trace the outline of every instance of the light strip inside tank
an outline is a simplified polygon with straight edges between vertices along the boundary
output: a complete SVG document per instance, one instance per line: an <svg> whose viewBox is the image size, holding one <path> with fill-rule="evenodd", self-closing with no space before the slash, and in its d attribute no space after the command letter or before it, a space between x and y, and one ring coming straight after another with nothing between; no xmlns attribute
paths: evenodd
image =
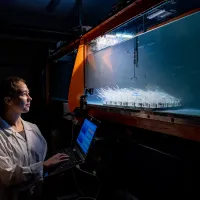
<svg viewBox="0 0 200 200"><path fill-rule="evenodd" d="M112 88L110 87L103 88L97 89L97 96L103 103L105 105L122 106L139 108L143 107L144 108L168 108L177 107L181 106L181 100L159 89L151 90L148 89L144 90L136 88L120 88L117 86Z"/></svg>

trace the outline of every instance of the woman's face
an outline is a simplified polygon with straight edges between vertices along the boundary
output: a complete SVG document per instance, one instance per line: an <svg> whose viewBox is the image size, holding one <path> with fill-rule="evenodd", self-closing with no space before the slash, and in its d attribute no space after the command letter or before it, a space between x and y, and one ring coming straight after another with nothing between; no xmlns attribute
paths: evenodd
<svg viewBox="0 0 200 200"><path fill-rule="evenodd" d="M29 111L30 107L30 103L32 99L29 94L29 90L26 84L22 82L19 82L18 85L18 91L19 91L18 95L14 98L11 99L11 104L10 102L9 109L10 109L16 113L20 113L19 114L23 113L27 113Z"/></svg>

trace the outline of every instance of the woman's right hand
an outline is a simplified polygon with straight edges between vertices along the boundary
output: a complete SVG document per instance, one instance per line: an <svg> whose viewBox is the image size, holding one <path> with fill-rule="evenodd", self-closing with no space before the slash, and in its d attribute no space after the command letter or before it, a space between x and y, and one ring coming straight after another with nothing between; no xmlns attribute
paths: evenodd
<svg viewBox="0 0 200 200"><path fill-rule="evenodd" d="M45 166L43 167L47 169L54 166L58 164L66 161L69 160L69 156L63 153L59 153L55 155L48 159L49 160L44 161L43 165Z"/></svg>

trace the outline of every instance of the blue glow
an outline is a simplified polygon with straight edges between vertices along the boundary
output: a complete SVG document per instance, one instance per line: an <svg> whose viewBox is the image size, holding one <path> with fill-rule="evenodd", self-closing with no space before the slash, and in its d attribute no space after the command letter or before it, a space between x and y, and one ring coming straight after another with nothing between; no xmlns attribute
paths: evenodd
<svg viewBox="0 0 200 200"><path fill-rule="evenodd" d="M91 143L94 136L94 134L97 128L97 126L91 122L89 120L85 119L81 129L78 136L77 141L78 144L84 153L87 154L88 151Z"/></svg>

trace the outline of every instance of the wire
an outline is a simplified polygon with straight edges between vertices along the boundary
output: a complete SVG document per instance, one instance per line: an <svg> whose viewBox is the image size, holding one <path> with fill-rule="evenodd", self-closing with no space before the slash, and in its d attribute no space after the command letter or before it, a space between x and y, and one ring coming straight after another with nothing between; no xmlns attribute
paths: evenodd
<svg viewBox="0 0 200 200"><path fill-rule="evenodd" d="M97 200L97 198L100 192L102 185L101 187L101 183L99 187L99 188L94 198L92 197L80 197L75 200L84 199L88 199ZM76 168L80 171L88 175L90 175L94 177L96 177L96 178L100 183L100 181L96 174L93 173L95 172L91 173L81 169L79 165L77 165ZM76 179L75 175L74 171L73 170L74 176ZM78 186L78 190L80 191L82 190L80 190ZM83 192L79 192L81 193Z"/></svg>
<svg viewBox="0 0 200 200"><path fill-rule="evenodd" d="M91 197L80 197L75 200L84 199L88 199L97 200L95 198Z"/></svg>
<svg viewBox="0 0 200 200"><path fill-rule="evenodd" d="M95 172L92 173L82 170L79 165L76 165L76 168L80 171L89 175L96 177L99 182L99 179L96 174L93 173Z"/></svg>
<svg viewBox="0 0 200 200"><path fill-rule="evenodd" d="M80 197L75 200L84 199L88 199L97 200L97 198L101 189L101 186L100 186L95 197L94 198L92 197Z"/></svg>
<svg viewBox="0 0 200 200"><path fill-rule="evenodd" d="M80 194L83 196L85 195L80 189L78 185L78 184L75 174L73 167L72 169L73 174L75 182L75 183Z"/></svg>
<svg viewBox="0 0 200 200"><path fill-rule="evenodd" d="M97 198L99 194L102 187L102 185L100 185L95 197L95 200L97 200Z"/></svg>
<svg viewBox="0 0 200 200"><path fill-rule="evenodd" d="M72 119L72 129L71 142L71 147L73 144L73 140L74 136L73 138L74 134L74 121Z"/></svg>
<svg viewBox="0 0 200 200"><path fill-rule="evenodd" d="M71 116L72 125L71 136L71 143L70 141L71 145L72 146L73 146L74 134L74 126L76 123L76 121L74 113L69 112L65 114L65 117L70 116Z"/></svg>

